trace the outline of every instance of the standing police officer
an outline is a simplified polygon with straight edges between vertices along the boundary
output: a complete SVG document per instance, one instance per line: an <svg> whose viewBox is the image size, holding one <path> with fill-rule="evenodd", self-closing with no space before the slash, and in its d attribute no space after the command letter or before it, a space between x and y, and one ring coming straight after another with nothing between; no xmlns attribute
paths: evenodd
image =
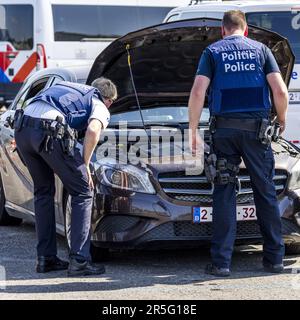
<svg viewBox="0 0 300 320"><path fill-rule="evenodd" d="M211 247L212 264L206 266L206 273L218 276L230 276L230 267L236 232L236 187L238 167L242 158L249 172L253 189L257 218L264 241L263 248L263 266L266 271L277 273L282 272L283 268L284 246L281 230L281 220L273 181L274 169L274 158L270 143L267 138L268 122L271 107L269 89L269 85L272 91L280 132L284 132L287 107L288 95L286 86L282 78L276 61L270 50L263 44L246 37L248 30L244 13L239 10L225 12L222 23L222 33L223 39L212 44L206 48L201 57L189 102L189 113L192 149L196 151L199 138L196 133L204 103L206 91L209 86L209 107L211 115L211 129L213 145L213 149L217 157L216 167L217 175L214 181L213 206L213 231Z"/></svg>
<svg viewBox="0 0 300 320"><path fill-rule="evenodd" d="M24 114L18 115L15 120L15 137L18 149L28 168L34 182L34 199L37 236L38 240L37 249L37 264L36 271L42 273L57 270L68 269L68 275L72 276L81 275L97 275L105 272L104 266L96 266L90 263L90 229L93 194L93 183L89 166L91 157L99 139L101 130L106 128L110 119L110 115L108 109L117 97L117 91L115 86L109 79L99 78L94 81L91 86L67 82L61 82L41 92L26 108ZM59 177L71 198L72 213L71 218L71 224L70 263L63 261L57 257L54 195L55 191L55 184L54 173ZM83 156L76 146L77 131L86 130L83 147Z"/></svg>

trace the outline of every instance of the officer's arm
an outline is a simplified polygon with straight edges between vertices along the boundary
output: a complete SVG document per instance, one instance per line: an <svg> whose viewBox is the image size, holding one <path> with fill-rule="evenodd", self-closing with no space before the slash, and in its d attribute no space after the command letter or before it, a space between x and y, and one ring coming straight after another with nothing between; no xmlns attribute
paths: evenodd
<svg viewBox="0 0 300 320"><path fill-rule="evenodd" d="M102 122L96 119L92 119L89 124L85 135L83 147L83 154L85 165L88 167L90 163L91 158L95 148L96 147L100 137L102 126Z"/></svg>
<svg viewBox="0 0 300 320"><path fill-rule="evenodd" d="M189 109L189 126L193 131L197 130L199 123L200 118L203 108L205 100L205 95L210 83L210 79L208 77L201 75L197 75L196 77L191 91L188 105Z"/></svg>
<svg viewBox="0 0 300 320"><path fill-rule="evenodd" d="M267 80L269 84L273 94L273 98L275 107L277 114L277 121L281 124L282 128L282 132L284 130L285 126L286 116L288 105L288 91L280 73L276 72L272 72L272 73L267 74Z"/></svg>

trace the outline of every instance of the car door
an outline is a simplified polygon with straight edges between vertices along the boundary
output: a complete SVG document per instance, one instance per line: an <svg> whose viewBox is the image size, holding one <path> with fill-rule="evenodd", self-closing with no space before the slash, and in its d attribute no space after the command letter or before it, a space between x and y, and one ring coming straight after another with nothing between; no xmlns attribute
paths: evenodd
<svg viewBox="0 0 300 320"><path fill-rule="evenodd" d="M51 76L46 76L39 79L24 87L21 94L18 97L17 101L15 101L10 109L0 117L0 132L1 146L0 150L1 162L0 168L2 180L6 198L6 205L18 211L25 211L31 213L34 211L33 202L33 182L26 166L16 147L14 136L14 130L5 124L9 116L13 117L16 110L21 108L25 109L31 99L43 89L47 87L52 80Z"/></svg>

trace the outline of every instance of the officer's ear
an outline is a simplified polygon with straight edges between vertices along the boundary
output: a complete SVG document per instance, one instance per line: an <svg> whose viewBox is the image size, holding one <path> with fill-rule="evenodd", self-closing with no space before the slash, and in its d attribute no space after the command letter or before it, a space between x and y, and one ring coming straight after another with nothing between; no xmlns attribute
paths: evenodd
<svg viewBox="0 0 300 320"><path fill-rule="evenodd" d="M221 32L223 38L225 35L225 30L223 24L221 27Z"/></svg>
<svg viewBox="0 0 300 320"><path fill-rule="evenodd" d="M245 31L244 32L244 36L247 37L248 35L248 26L247 24Z"/></svg>

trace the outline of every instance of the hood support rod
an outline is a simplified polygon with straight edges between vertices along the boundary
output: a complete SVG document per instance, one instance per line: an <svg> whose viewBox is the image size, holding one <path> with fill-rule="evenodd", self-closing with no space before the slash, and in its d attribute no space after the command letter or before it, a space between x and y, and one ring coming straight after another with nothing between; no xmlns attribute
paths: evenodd
<svg viewBox="0 0 300 320"><path fill-rule="evenodd" d="M126 44L126 49L128 58L127 60L130 74L132 85L134 92L137 104L140 114L141 119L142 121L143 127L147 135L148 141L151 146L150 138L147 131L145 124L144 119L137 92L133 75L131 64L131 57L129 49L130 49L130 44Z"/></svg>

